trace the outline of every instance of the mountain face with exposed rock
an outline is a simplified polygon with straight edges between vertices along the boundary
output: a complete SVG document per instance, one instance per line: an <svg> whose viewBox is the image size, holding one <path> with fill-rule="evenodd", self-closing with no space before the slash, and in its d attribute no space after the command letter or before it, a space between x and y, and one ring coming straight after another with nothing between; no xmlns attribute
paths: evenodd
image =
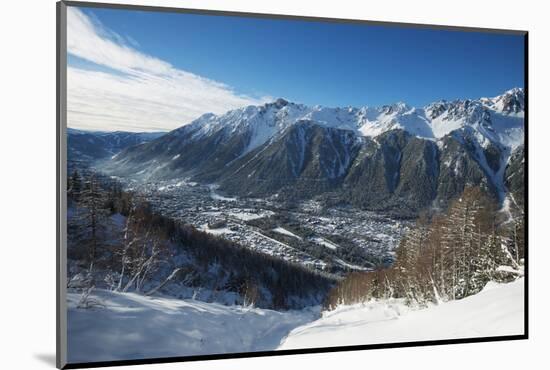
<svg viewBox="0 0 550 370"><path fill-rule="evenodd" d="M510 192L523 196L523 148L525 98L523 89L516 88L496 97L473 100L439 101L418 109L401 103L379 107L343 108L312 107L280 99L260 106L250 106L230 111L222 115L206 114L192 122L151 141L126 148L101 164L102 170L113 175L147 181L190 178L203 183L217 183L222 191L238 196L259 197L276 196L293 200L309 199L313 197L373 210L413 214L426 207L440 207L459 194L467 185L480 186L500 201Z"/></svg>
<svg viewBox="0 0 550 370"><path fill-rule="evenodd" d="M505 170L504 177L504 181L510 195L514 204L523 209L525 196L524 185L525 174L524 169L525 158L524 157L524 145L521 145L513 151Z"/></svg>

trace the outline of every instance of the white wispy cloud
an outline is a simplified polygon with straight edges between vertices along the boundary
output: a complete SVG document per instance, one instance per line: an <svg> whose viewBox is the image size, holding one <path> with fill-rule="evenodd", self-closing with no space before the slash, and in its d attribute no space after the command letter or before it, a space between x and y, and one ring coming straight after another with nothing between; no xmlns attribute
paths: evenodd
<svg viewBox="0 0 550 370"><path fill-rule="evenodd" d="M252 104L261 104L270 98L255 98L238 94L230 87L222 83L176 68L167 62L137 50L139 43L128 36L122 36L106 28L96 19L73 7L69 7L67 13L67 45L69 54L106 68L78 68L74 66L68 66L67 74L68 94L68 126L83 129L102 130L147 131L166 130L179 127L208 112L222 113L232 109Z"/></svg>

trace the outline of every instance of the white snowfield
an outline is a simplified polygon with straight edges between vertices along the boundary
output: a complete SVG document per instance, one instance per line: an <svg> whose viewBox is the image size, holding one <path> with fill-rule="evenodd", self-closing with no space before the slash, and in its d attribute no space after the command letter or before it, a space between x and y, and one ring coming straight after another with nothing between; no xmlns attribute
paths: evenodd
<svg viewBox="0 0 550 370"><path fill-rule="evenodd" d="M117 293L104 290L95 290L92 298L103 305L85 309L76 308L81 294L68 292L68 346L69 362L82 362L246 352L271 350L430 340L523 334L524 297L523 278L513 283L503 285L491 284L478 294L464 299L416 311L409 308L399 301L373 302L361 305L345 306L324 314L319 318L319 308L283 312L237 306L226 306L216 303L160 297L148 297L133 293Z"/></svg>
<svg viewBox="0 0 550 370"><path fill-rule="evenodd" d="M303 239L299 236L281 227L277 227L271 230L273 231L280 234L296 238L297 239L301 240Z"/></svg>
<svg viewBox="0 0 550 370"><path fill-rule="evenodd" d="M325 313L322 318L293 330L282 342L278 349L289 349L354 345L407 342L431 340L516 335L524 334L524 279L522 278L514 282L502 285L490 283L482 292L464 299L445 303L425 309L413 311L399 302L392 303L384 302L371 302L364 304L341 307L333 311Z"/></svg>
<svg viewBox="0 0 550 370"><path fill-rule="evenodd" d="M311 309L281 312L272 310L230 306L193 300L182 300L171 298L149 297L133 293L117 293L104 290L95 290L93 297L104 305L88 309L76 308L81 294L68 293L68 360L73 363L82 362L198 355L274 350L291 329L311 321L319 316L319 309Z"/></svg>

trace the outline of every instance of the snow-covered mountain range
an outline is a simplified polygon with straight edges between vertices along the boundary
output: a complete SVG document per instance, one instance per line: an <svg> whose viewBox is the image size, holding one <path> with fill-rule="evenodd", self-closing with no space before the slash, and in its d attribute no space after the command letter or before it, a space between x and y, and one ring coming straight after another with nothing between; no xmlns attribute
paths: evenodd
<svg viewBox="0 0 550 370"><path fill-rule="evenodd" d="M427 206L439 206L461 193L466 185L481 186L502 201L508 191L507 179L523 166L525 93L523 89L514 88L496 97L473 100L439 101L422 108L414 108L402 103L373 108L331 108L298 104L281 99L259 106L250 106L230 111L222 115L206 114L192 122L149 142L127 148L102 164L102 170L114 175L150 181L192 177L199 182L220 184L220 190L242 196L266 196L281 194L291 198L307 198L315 196L335 197L339 201L374 210L392 210L399 207L399 213L408 212L413 213ZM512 166L509 158L521 164ZM524 186L516 181L514 187Z"/></svg>
<svg viewBox="0 0 550 370"><path fill-rule="evenodd" d="M283 99L278 99L274 102L259 106L250 106L230 111L222 115L206 114L179 130L183 132L196 129L194 138L211 135L222 130L228 135L249 134L250 140L243 154L256 148L275 136L279 135L299 121L313 121L322 126L353 131L362 136L374 137L391 130L402 129L418 137L430 139L439 139L455 130L470 127L482 138L514 148L523 143L524 89L514 88L494 98L482 98L478 100L470 100L440 101L432 103L423 108L415 108L401 102L380 107L342 108L332 108L320 106L309 106L289 102Z"/></svg>

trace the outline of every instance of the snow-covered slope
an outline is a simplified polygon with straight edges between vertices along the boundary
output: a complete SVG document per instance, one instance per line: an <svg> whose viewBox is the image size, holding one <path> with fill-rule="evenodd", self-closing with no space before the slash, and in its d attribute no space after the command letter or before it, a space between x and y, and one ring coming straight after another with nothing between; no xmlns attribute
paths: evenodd
<svg viewBox="0 0 550 370"><path fill-rule="evenodd" d="M289 349L319 347L328 347L367 344L408 342L415 341L513 335L520 335L524 333L524 280L520 279L512 283L500 285L491 283L480 293L457 301L453 301L415 311L410 310L400 302L372 302L360 305L346 306L324 314L322 318L293 330L281 344L278 349Z"/></svg>
<svg viewBox="0 0 550 370"><path fill-rule="evenodd" d="M223 130L226 135L232 136L242 134L249 136L248 146L242 154L245 154L285 131L290 126L299 121L308 120L324 126L355 131L360 135L374 137L393 129L403 129L416 136L431 139L439 139L455 130L467 127L472 128L484 138L514 148L523 143L524 89L515 88L493 98L482 98L475 100L438 101L421 108L415 108L401 102L380 107L343 108L337 107L309 106L289 102L283 99L278 99L274 102L259 106L250 106L230 111L222 115L206 114L180 129L183 133L193 129L195 138L207 136Z"/></svg>
<svg viewBox="0 0 550 370"><path fill-rule="evenodd" d="M271 350L275 348L289 331L298 326L315 319L319 310L311 309L283 312L237 306L229 306L192 300L180 300L171 298L149 297L132 293L117 293L104 290L96 290L91 298L103 305L87 309L76 308L81 295L74 293L68 293L68 346L69 362L85 362L209 354Z"/></svg>
<svg viewBox="0 0 550 370"><path fill-rule="evenodd" d="M511 335L523 334L524 330L524 280L520 279L512 283L502 285L491 283L481 292L476 295L424 309L412 310L399 301L371 302L363 305L345 306L325 314L319 319L318 308L282 312L263 309L230 306L187 299L183 300L161 297L148 297L133 293L117 293L104 290L95 290L90 299L101 305L86 309L77 308L81 294L68 292L68 344L69 362L83 362L242 352L366 344Z"/></svg>

